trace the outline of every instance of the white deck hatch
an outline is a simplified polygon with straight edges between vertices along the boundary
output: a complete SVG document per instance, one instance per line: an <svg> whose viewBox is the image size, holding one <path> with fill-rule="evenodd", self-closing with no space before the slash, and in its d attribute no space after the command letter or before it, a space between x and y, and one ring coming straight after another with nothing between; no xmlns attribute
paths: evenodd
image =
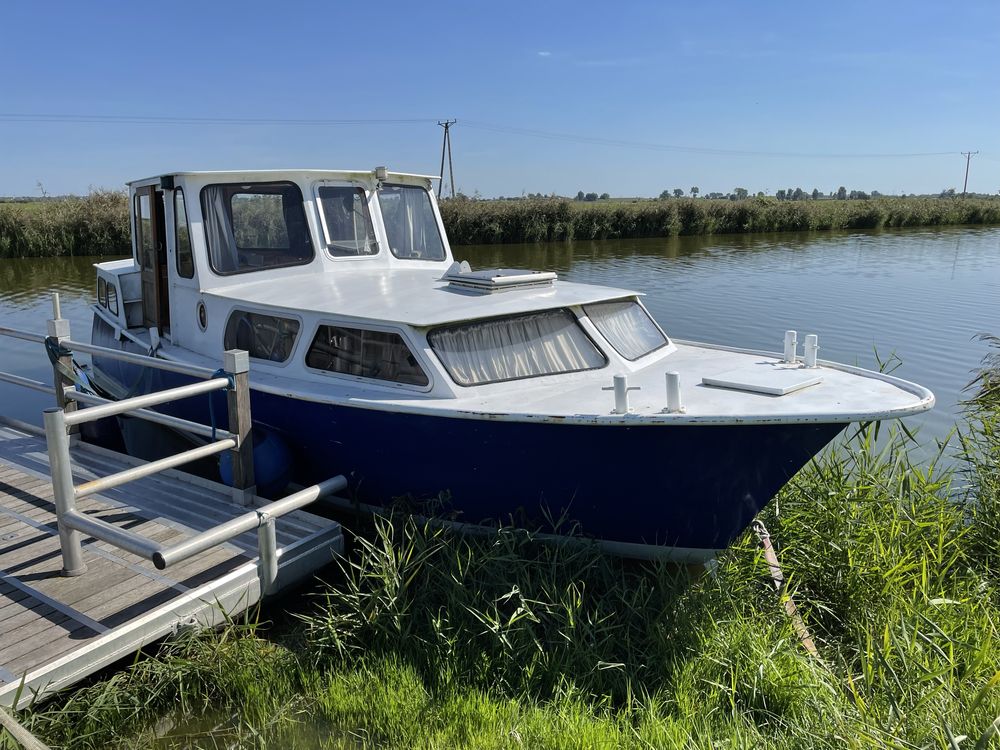
<svg viewBox="0 0 1000 750"><path fill-rule="evenodd" d="M442 279L449 281L451 286L466 290L487 294L528 287L549 286L557 279L557 273L551 272L517 269L486 269L470 271L467 265L456 268L452 266Z"/></svg>
<svg viewBox="0 0 1000 750"><path fill-rule="evenodd" d="M822 382L823 377L816 371L799 366L763 362L727 371L711 377L703 377L702 381L705 385L777 396L782 396Z"/></svg>

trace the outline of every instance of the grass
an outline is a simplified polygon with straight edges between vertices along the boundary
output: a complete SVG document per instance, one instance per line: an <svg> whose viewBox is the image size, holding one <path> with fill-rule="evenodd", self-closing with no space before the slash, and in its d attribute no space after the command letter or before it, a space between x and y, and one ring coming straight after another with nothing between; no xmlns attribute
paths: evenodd
<svg viewBox="0 0 1000 750"><path fill-rule="evenodd" d="M512 243L619 238L647 238L685 235L980 224L1000 224L1000 198L880 198L868 200L780 201L773 198L749 198L741 201L693 199L580 202L553 198L510 201L444 200L440 209L452 245ZM66 255L122 255L130 252L129 222L126 194L99 190L84 197L19 203L0 203L0 258Z"/></svg>
<svg viewBox="0 0 1000 750"><path fill-rule="evenodd" d="M125 194L113 191L95 191L83 197L19 203L0 203L0 258L23 257L48 257L60 255L124 255L130 253L130 227Z"/></svg>
<svg viewBox="0 0 1000 750"><path fill-rule="evenodd" d="M965 424L953 447L956 463L912 462L908 435L880 436L878 424L858 429L840 450L827 452L796 476L764 514L793 595L817 644L821 658L810 658L781 610L760 551L750 533L720 557L717 572L692 582L678 569L601 555L591 544L542 544L529 532L506 528L473 538L399 514L376 520L337 574L312 595L294 602L291 625L232 624L218 632L191 633L111 677L21 713L21 720L54 746L72 748L134 747L651 748L935 748L977 750L1000 746L1000 587L1000 478L1000 377L993 361L976 381Z"/></svg>
<svg viewBox="0 0 1000 750"><path fill-rule="evenodd" d="M514 201L451 200L442 202L441 212L453 245L629 238L645 238L688 235L926 226L1000 223L1000 199L984 198L952 199L922 198L881 198L866 200L781 201L774 198L754 198L739 201L696 199L649 200L630 202L579 202L560 199L525 199Z"/></svg>

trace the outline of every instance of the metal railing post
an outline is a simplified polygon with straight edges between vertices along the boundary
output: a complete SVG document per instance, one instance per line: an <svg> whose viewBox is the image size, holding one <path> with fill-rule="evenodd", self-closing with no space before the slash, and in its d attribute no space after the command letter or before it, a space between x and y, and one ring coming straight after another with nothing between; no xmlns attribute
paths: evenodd
<svg viewBox="0 0 1000 750"><path fill-rule="evenodd" d="M87 567L82 555L82 539L79 532L67 526L63 521L63 515L75 509L75 491L70 461L69 438L65 421L65 415L62 409L54 407L44 410L43 415L60 542L63 559L63 567L62 574L66 576L77 576L86 572Z"/></svg>
<svg viewBox="0 0 1000 750"><path fill-rule="evenodd" d="M231 451L232 475L232 484L236 500L244 505L249 504L251 496L256 493L253 458L252 425L250 407L249 374L249 353L242 350L227 350L224 354L224 370L232 378L234 386L227 393L229 432L237 436L238 446Z"/></svg>
<svg viewBox="0 0 1000 750"><path fill-rule="evenodd" d="M265 512L261 512L261 523L258 530L259 573L260 577L261 596L270 593L277 578L278 566L275 525L275 518Z"/></svg>
<svg viewBox="0 0 1000 750"><path fill-rule="evenodd" d="M72 355L68 354L63 356L59 356L53 363L54 384L57 404L62 410L71 411L78 409L76 402L65 398L64 389L68 387L74 387L74 381L64 373L72 372L73 364ZM47 333L49 338L53 338L61 346L70 339L70 324L68 320L61 317L61 309L59 295L56 291L52 295L52 310L53 318L47 321ZM78 432L79 428L74 426L69 429L74 433Z"/></svg>

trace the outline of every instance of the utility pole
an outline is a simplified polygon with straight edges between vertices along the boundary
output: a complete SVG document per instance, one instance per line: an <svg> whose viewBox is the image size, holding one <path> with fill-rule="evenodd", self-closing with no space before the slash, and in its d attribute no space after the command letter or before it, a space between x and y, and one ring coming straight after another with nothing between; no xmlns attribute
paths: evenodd
<svg viewBox="0 0 1000 750"><path fill-rule="evenodd" d="M439 185L438 188L438 197L440 200L443 185L445 154L447 153L450 178L451 198L455 198L455 186L454 182L450 135L450 127L458 121L453 119L440 122L439 120L438 125L443 127L444 131L443 137Z"/></svg>
<svg viewBox="0 0 1000 750"><path fill-rule="evenodd" d="M969 170L969 166L972 154L973 155L979 154L979 151L973 152L961 152L965 157L966 155L967 162L965 174L965 179L963 187L963 197L966 195Z"/></svg>

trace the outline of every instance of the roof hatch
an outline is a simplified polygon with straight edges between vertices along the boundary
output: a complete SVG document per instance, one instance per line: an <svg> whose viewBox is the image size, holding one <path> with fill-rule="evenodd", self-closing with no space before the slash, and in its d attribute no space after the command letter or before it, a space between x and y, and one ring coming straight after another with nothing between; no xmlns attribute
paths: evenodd
<svg viewBox="0 0 1000 750"><path fill-rule="evenodd" d="M498 268L473 271L467 261L453 263L441 280L449 282L449 286L458 290L486 294L519 289L551 286L557 278L557 274L552 272L517 269L506 269Z"/></svg>

